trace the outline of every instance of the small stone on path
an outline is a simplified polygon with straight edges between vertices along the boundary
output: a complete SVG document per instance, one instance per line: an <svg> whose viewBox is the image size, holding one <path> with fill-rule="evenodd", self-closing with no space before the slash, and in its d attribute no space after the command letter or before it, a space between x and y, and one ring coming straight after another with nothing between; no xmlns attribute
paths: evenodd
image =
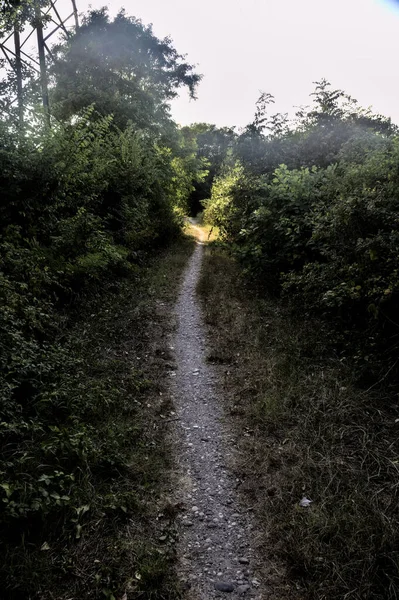
<svg viewBox="0 0 399 600"><path fill-rule="evenodd" d="M234 585L230 583L224 582L217 582L215 585L215 589L219 591L224 592L230 593L234 591Z"/></svg>
<svg viewBox="0 0 399 600"><path fill-rule="evenodd" d="M250 589L250 586L248 585L239 585L241 586L237 587L237 592L239 595L243 595L247 593Z"/></svg>

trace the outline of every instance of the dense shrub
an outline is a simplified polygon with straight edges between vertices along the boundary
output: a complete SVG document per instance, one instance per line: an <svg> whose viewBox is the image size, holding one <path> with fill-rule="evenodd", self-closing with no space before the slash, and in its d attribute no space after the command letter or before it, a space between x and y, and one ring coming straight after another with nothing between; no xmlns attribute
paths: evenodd
<svg viewBox="0 0 399 600"><path fill-rule="evenodd" d="M48 122L36 106L38 86L24 81L24 100L28 106L23 127L10 116L0 116L0 521L1 597L26 598L51 587L55 560L65 575L68 545L80 537L81 522L93 495L93 480L101 489L96 489L96 510L102 515L121 506L126 513L134 509L133 492L120 485L116 492L112 488L115 474L125 473L135 443L139 446L142 426L132 403L142 382L133 372L123 372L123 385L118 378L118 362L109 357L93 374L97 358L90 356L85 330L73 332L73 324L95 294L118 287L122 276L132 276L137 285L136 301L140 296L140 279L146 258L177 235L192 186L201 169L193 151L184 145L181 133L169 115L169 101L183 85L193 94L200 78L176 51L170 39L158 40L150 28L122 12L111 22L105 8L84 17L81 28L53 51L49 78L52 115ZM9 30L28 19L29 6L24 2L5 10ZM108 576L92 585L92 597L113 597ZM0 83L0 95L7 104L13 89L7 78ZM98 331L92 347L105 352L105 343ZM46 557L50 537L59 553Z"/></svg>
<svg viewBox="0 0 399 600"><path fill-rule="evenodd" d="M243 154L243 144L249 143L248 131L238 143L236 163L225 166L225 171L214 183L211 200L206 204L205 217L220 228L222 233L251 276L274 293L283 294L297 310L321 314L337 325L336 348L345 349L369 372L382 376L396 361L396 339L399 325L395 316L398 308L398 260L399 139L392 128L380 130L383 119L370 117L366 127L362 113L336 116L331 111L322 122L320 113L316 123L309 123L309 113L300 127L279 137L255 135L256 162L251 154ZM311 139L319 139L318 155L316 161L313 144L311 152L299 153L296 162L291 158L300 150L304 150ZM274 164L282 158L275 145L292 150L290 164ZM263 173L258 158L262 155L265 159Z"/></svg>
<svg viewBox="0 0 399 600"><path fill-rule="evenodd" d="M93 109L87 109L73 125L59 126L39 139L12 139L5 128L1 133L1 192L2 196L0 242L0 330L1 406L2 479L1 488L3 508L0 523L4 526L37 512L41 519L50 511L72 501L67 492L71 462L83 460L100 449L86 447L85 425L79 425L79 413L87 407L74 404L73 398L63 396L56 384L68 365L72 372L79 367L62 346L61 337L65 325L64 306L81 293L119 274L132 271L140 253L166 241L179 229L173 210L173 199L168 190L176 175L172 157L147 136L131 127L122 132L112 127L112 119L108 117L90 120ZM50 460L57 468L40 469L38 479L36 469ZM75 419L76 427L70 426L70 419ZM36 450L31 452L32 441Z"/></svg>

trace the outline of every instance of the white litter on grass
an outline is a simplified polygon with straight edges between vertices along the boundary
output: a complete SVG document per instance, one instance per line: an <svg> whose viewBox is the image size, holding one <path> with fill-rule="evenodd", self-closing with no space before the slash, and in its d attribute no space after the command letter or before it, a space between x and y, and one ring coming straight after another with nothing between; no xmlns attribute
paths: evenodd
<svg viewBox="0 0 399 600"><path fill-rule="evenodd" d="M305 497L304 497L300 500L299 505L301 507L306 507L310 506L310 505L313 501Z"/></svg>

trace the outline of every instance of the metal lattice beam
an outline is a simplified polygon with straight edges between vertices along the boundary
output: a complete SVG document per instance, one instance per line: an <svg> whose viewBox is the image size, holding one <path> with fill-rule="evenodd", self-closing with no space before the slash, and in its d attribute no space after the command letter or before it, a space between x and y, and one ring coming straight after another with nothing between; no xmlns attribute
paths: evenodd
<svg viewBox="0 0 399 600"><path fill-rule="evenodd" d="M24 69L35 77L39 75L42 92L42 101L48 124L50 124L50 110L48 92L47 56L52 56L47 42L57 33L61 33L66 37L71 37L67 25L73 17L74 23L72 27L76 32L79 26L76 0L71 0L72 12L65 17L57 6L57 0L49 0L49 6L45 9L41 8L39 0L35 2L35 22L22 27L15 25L14 30L2 40L0 38L0 49L5 57L8 68L14 72L16 80L16 97L10 97L8 104L9 108L18 101L18 117L19 125L23 127L24 111L24 100L23 96L24 80ZM31 39L36 31L36 47L31 49L26 47L27 42ZM55 26L48 32L50 24ZM25 45L27 50L22 50Z"/></svg>

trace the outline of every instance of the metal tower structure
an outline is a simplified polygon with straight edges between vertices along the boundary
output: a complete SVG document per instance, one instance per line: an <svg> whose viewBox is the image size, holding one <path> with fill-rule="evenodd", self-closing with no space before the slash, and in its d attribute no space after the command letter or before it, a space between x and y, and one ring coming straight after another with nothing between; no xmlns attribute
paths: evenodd
<svg viewBox="0 0 399 600"><path fill-rule="evenodd" d="M0 50L4 56L6 68L11 69L14 74L16 82L16 95L9 100L8 107L9 110L16 101L18 106L18 117L19 125L23 127L24 115L24 73L30 73L37 76L40 81L43 107L49 125L50 123L50 110L48 92L47 59L52 54L49 45L49 41L53 36L61 34L65 39L70 37L71 30L76 31L79 26L77 6L75 0L48 0L43 8L41 0L34 0L34 20L22 26L16 24L11 32L4 35L3 39L0 31ZM36 36L36 44L31 45Z"/></svg>

